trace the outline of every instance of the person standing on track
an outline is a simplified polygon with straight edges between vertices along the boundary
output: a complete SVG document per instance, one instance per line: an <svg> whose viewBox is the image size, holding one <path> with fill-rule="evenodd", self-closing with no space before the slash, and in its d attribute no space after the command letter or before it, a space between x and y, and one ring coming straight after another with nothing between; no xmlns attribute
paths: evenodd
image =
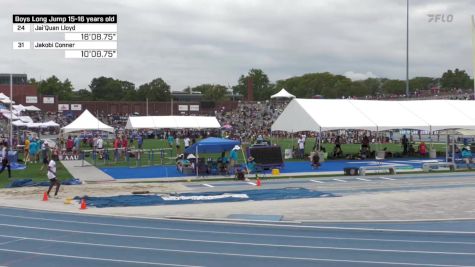
<svg viewBox="0 0 475 267"><path fill-rule="evenodd" d="M48 197L50 197L50 192L55 184L56 186L54 198L58 198L58 192L60 187L60 183L57 178L56 170L56 163L52 158L49 162L47 176L50 182L50 184L49 188L47 192Z"/></svg>

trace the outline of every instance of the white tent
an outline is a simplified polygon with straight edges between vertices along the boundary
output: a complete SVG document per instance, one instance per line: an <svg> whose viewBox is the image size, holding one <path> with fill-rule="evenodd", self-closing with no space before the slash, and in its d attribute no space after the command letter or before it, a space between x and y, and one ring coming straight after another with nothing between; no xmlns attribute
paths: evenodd
<svg viewBox="0 0 475 267"><path fill-rule="evenodd" d="M13 121L12 124L12 125L17 126L26 126L29 124L27 123L26 123L20 120L15 120L17 121Z"/></svg>
<svg viewBox="0 0 475 267"><path fill-rule="evenodd" d="M1 99L0 102L4 103L5 104L11 104L16 102L14 101L12 101L8 98L4 99Z"/></svg>
<svg viewBox="0 0 475 267"><path fill-rule="evenodd" d="M5 109L3 109L1 110L0 111L5 118L14 120L18 120L20 118L12 112L11 114L10 111Z"/></svg>
<svg viewBox="0 0 475 267"><path fill-rule="evenodd" d="M0 93L0 100L7 99L11 99L9 97L2 93Z"/></svg>
<svg viewBox="0 0 475 267"><path fill-rule="evenodd" d="M282 88L279 92L271 96L271 98L295 98L295 96L289 93L283 88Z"/></svg>
<svg viewBox="0 0 475 267"><path fill-rule="evenodd" d="M85 110L78 118L68 125L62 128L61 127L61 131L65 133L81 131L86 130L97 130L101 131L114 132L114 128L103 123L99 120L87 110Z"/></svg>
<svg viewBox="0 0 475 267"><path fill-rule="evenodd" d="M25 105L24 107L22 104L18 104L20 105L13 105L12 107L13 109L19 111L17 112L22 112L26 111Z"/></svg>
<svg viewBox="0 0 475 267"><path fill-rule="evenodd" d="M41 128L42 124L43 123L28 122L26 126L29 128Z"/></svg>
<svg viewBox="0 0 475 267"><path fill-rule="evenodd" d="M33 105L29 105L31 106L25 106L23 107L27 110L25 111L40 111L42 110L37 107Z"/></svg>
<svg viewBox="0 0 475 267"><path fill-rule="evenodd" d="M132 116L134 117L129 117L126 125L126 129L165 129L163 128L172 129L199 129L218 128L222 128L218 121L215 117L199 116Z"/></svg>
<svg viewBox="0 0 475 267"><path fill-rule="evenodd" d="M475 129L475 101L457 100L431 100L409 101L387 101L365 100L335 99L293 99L271 127L272 131L286 131L290 132L305 131L321 131L341 129L355 129L377 131L392 129L412 129L434 131L448 129Z"/></svg>
<svg viewBox="0 0 475 267"><path fill-rule="evenodd" d="M29 116L18 116L21 121L27 123L34 122L32 118Z"/></svg>
<svg viewBox="0 0 475 267"><path fill-rule="evenodd" d="M57 127L61 126L57 123L53 121L49 121L42 123L41 128L53 127Z"/></svg>

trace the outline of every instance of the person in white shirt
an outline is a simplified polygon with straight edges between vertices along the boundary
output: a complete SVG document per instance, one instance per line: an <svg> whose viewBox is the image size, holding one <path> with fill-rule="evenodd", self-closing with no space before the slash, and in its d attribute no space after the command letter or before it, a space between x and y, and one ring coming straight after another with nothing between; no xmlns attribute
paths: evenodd
<svg viewBox="0 0 475 267"><path fill-rule="evenodd" d="M99 155L99 158L102 159L103 157L103 140L101 136L98 136L97 140L96 141L96 148Z"/></svg>
<svg viewBox="0 0 475 267"><path fill-rule="evenodd" d="M304 158L304 154L305 142L303 138L299 138L297 142L298 142L299 156L299 158Z"/></svg>
<svg viewBox="0 0 475 267"><path fill-rule="evenodd" d="M8 146L7 142L3 142L2 145L2 149L1 153L2 159L2 165L0 171L1 174L7 167L8 173L8 178L11 178L11 171L10 164L8 158Z"/></svg>
<svg viewBox="0 0 475 267"><path fill-rule="evenodd" d="M49 162L47 176L50 182L50 184L49 188L47 192L48 197L50 197L50 192L55 185L56 185L55 194L55 198L57 198L58 192L60 187L60 183L57 178L56 169L56 163L52 158Z"/></svg>
<svg viewBox="0 0 475 267"><path fill-rule="evenodd" d="M190 142L191 142L190 138L188 136L184 138L184 145L185 149L189 147L190 146Z"/></svg>

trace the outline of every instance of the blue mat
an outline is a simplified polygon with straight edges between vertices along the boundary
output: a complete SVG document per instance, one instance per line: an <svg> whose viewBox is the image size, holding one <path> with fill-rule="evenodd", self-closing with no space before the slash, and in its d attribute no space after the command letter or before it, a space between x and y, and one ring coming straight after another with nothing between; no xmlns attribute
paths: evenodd
<svg viewBox="0 0 475 267"><path fill-rule="evenodd" d="M284 166L280 171L282 174L288 173L317 172L342 172L345 167L358 167L372 165L395 165L397 169L408 169L421 168L424 162L432 162L436 160L422 159L414 159L401 159L387 160L380 162L373 160L333 160L322 163L321 167L317 169L312 168L309 162L305 161L295 162L286 162ZM182 177L192 177L195 175L184 175L177 170L175 166L171 166L157 166L133 168L125 167L117 167L102 168L100 169L115 179L153 178ZM268 170L264 173L270 174L272 170ZM436 159L439 161L443 161L443 159Z"/></svg>
<svg viewBox="0 0 475 267"><path fill-rule="evenodd" d="M281 189L265 189L253 190L233 191L228 193L220 192L186 193L168 196L148 195L124 195L108 197L93 197L83 196L88 206L92 206L100 208L109 207L141 206L158 205L192 204L201 203L231 202L248 201L278 200L285 199L315 198L326 197L337 197L337 195L323 192L315 191L304 188L285 188ZM77 196L73 199L80 201L82 198Z"/></svg>

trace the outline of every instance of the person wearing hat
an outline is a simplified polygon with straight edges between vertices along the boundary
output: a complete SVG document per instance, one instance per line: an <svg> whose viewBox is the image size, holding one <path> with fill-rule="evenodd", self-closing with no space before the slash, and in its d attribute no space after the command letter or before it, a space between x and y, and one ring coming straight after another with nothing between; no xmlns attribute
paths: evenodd
<svg viewBox="0 0 475 267"><path fill-rule="evenodd" d="M471 164L473 162L472 157L472 153L470 147L471 146L467 146L463 148L461 154L462 158L467 165L467 168L470 169L471 169L470 163Z"/></svg>
<svg viewBox="0 0 475 267"><path fill-rule="evenodd" d="M229 157L230 157L229 170L234 170L234 166L237 164L238 158L238 151L241 149L239 145L235 145L233 149L231 151Z"/></svg>

